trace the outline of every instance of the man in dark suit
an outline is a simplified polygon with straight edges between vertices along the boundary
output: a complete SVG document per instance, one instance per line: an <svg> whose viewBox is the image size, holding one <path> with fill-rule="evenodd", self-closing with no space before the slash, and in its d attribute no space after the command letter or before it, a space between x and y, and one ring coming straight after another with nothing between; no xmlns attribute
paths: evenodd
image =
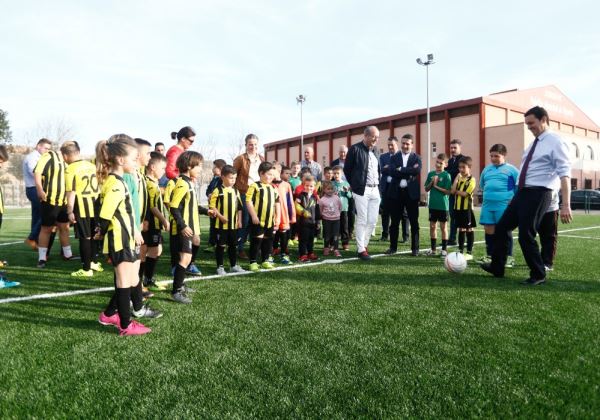
<svg viewBox="0 0 600 420"><path fill-rule="evenodd" d="M459 172L458 167L458 163L463 156L461 152L461 147L462 143L460 139L453 139L450 143L449 150L450 148L450 157L445 171L449 173L451 177L453 183ZM455 196L450 194L449 199L449 206L450 224L448 245L457 245L456 239L457 235L457 228L454 213L454 206Z"/></svg>
<svg viewBox="0 0 600 420"><path fill-rule="evenodd" d="M420 185L418 179L422 166L421 157L412 151L414 140L412 134L405 134L401 139L401 152L397 153L391 157L390 165L383 171L385 176L391 176L393 179L386 191L386 205L391 217L390 230L390 247L385 253L389 255L397 252L400 221L403 213L407 212L410 225L411 237L411 250L413 256L417 256L419 248L419 228L418 217L420 193Z"/></svg>
<svg viewBox="0 0 600 420"><path fill-rule="evenodd" d="M380 208L382 224L382 230L381 241L387 241L389 236L390 214L385 203L386 191L391 184L393 179L391 176L382 174L379 184L382 200ZM380 168L384 168L390 166L391 157L397 153L399 149L399 142L396 136L392 136L388 138L387 148L388 146L388 152L380 155ZM406 212L403 212L401 219L402 227L403 243L407 241L408 237L408 218Z"/></svg>

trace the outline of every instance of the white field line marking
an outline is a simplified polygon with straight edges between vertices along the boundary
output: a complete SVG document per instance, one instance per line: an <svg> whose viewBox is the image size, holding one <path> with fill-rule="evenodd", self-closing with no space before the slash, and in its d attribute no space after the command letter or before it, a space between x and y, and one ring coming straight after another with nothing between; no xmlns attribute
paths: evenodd
<svg viewBox="0 0 600 420"><path fill-rule="evenodd" d="M115 287L104 287L102 288L87 289L62 292L50 293L19 297L0 299L0 304L4 304L43 299L48 299L73 296L78 295L98 293L113 291ZM341 259L332 259L303 264L298 263L286 266L279 266L269 270L261 270L261 272L271 272L312 267L325 264L338 264L346 262L355 261L359 260L358 256ZM241 273L229 273L223 276L213 275L186 278L186 282L204 280L219 279L229 277L249 275L254 274L251 270ZM562 233L594 229L600 229L600 226L594 226L592 227L570 229L557 232ZM382 254L374 254L372 258L388 257L388 255ZM164 280L159 282L164 285L172 284L172 280ZM393 255L401 255L410 253L410 250L406 250ZM486 241L478 241L473 244L482 244ZM424 251L430 248L424 248L419 251ZM514 239L518 239L515 235Z"/></svg>
<svg viewBox="0 0 600 420"><path fill-rule="evenodd" d="M562 234L564 235L560 235L560 237L572 238L583 239L600 240L600 237L579 236L577 235L568 235Z"/></svg>
<svg viewBox="0 0 600 420"><path fill-rule="evenodd" d="M15 241L17 242L12 242L0 243L0 246L7 246L12 245L25 243L22 241Z"/></svg>

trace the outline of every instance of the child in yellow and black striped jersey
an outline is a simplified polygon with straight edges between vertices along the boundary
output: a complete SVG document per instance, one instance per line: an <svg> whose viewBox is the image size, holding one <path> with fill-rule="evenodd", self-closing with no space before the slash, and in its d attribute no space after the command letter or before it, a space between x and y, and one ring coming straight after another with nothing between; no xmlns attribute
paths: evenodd
<svg viewBox="0 0 600 420"><path fill-rule="evenodd" d="M220 170L222 183L213 189L209 199L209 208L215 213L215 238L216 244L215 253L217 264L217 275L225 275L224 260L225 246L227 248L230 265L232 273L242 272L246 271L237 264L237 245L238 239L237 234L238 230L241 226L242 214L242 203L240 194L234 187L236 179L236 171L234 167L230 165L224 165Z"/></svg>
<svg viewBox="0 0 600 420"><path fill-rule="evenodd" d="M136 293L135 301L141 299L138 286L139 279L136 272L137 268L135 262L139 260L139 247L143 241L141 234L135 222L132 199L123 177L125 173L134 173L137 168L137 146L131 137L122 134L113 136L100 146L101 154L97 158L101 163L101 167L110 169L110 173L98 174L102 182L102 190L100 196L102 203L99 216L99 226L95 239L104 238L104 253L108 255L114 267L115 273L115 293L106 309L100 313L98 320L102 325L113 325L119 328L120 335L141 335L147 333L151 330L135 320L131 320L130 302Z"/></svg>
<svg viewBox="0 0 600 420"><path fill-rule="evenodd" d="M464 156L459 159L458 167L459 173L452 184L451 193L456 196L454 204L454 215L459 233L458 243L460 253L464 252L465 235L467 240L467 250L465 256L465 260L473 260L472 252L474 241L474 232L473 230L476 226L476 221L473 209L473 196L476 186L476 181L471 172L472 160L469 156Z"/></svg>
<svg viewBox="0 0 600 420"><path fill-rule="evenodd" d="M259 166L258 171L260 180L250 185L246 194L246 204L251 220L251 224L249 228L249 234L251 238L250 245L250 270L256 272L261 268L266 269L270 269L274 267L269 261L272 251L273 238L275 227L275 220L279 220L279 214L280 208L277 190L272 184L274 178L273 165L269 162L262 162ZM258 257L259 250L261 253L261 264L259 268Z"/></svg>
<svg viewBox="0 0 600 420"><path fill-rule="evenodd" d="M186 270L192 259L193 248L198 249L200 242L200 221L199 217L201 212L210 216L214 216L214 212L199 206L193 182L201 175L203 158L200 153L187 150L178 157L176 164L180 174L175 185L169 204L174 223L171 229L172 235L176 237L174 243L175 247L170 251L179 253L178 262L174 270L174 275L172 295L173 300L179 303L190 304L192 299L188 296L193 290L184 284Z"/></svg>
<svg viewBox="0 0 600 420"><path fill-rule="evenodd" d="M160 290L164 290L164 286L158 286L154 280L154 275L157 262L162 253L162 230L169 231L170 225L164 214L164 206L159 184L159 181L165 172L166 164L166 159L164 155L156 152L151 152L150 159L146 168L147 202L145 220L147 224L147 230L142 233L147 250L146 258L144 266L143 283L144 287L152 287Z"/></svg>

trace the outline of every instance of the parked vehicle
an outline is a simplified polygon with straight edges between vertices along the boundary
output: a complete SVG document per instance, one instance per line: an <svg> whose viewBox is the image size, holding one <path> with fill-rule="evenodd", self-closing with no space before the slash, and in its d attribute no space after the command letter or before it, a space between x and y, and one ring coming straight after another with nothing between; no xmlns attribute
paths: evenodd
<svg viewBox="0 0 600 420"><path fill-rule="evenodd" d="M579 190L573 190L571 193L571 209L584 209L588 204L588 208L594 210L600 210L600 191L596 190L588 189L583 189Z"/></svg>

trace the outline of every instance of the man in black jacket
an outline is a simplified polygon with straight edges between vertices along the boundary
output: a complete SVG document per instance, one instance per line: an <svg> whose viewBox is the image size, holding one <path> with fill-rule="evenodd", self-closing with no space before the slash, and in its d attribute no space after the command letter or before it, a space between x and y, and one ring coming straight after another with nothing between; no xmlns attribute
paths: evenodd
<svg viewBox="0 0 600 420"><path fill-rule="evenodd" d="M401 151L392 156L389 166L384 169L384 175L391 176L393 180L386 192L386 204L391 217L390 228L390 247L385 253L389 255L396 253L399 233L399 227L403 212L406 210L409 219L411 236L411 250L413 256L417 256L419 248L419 226L418 219L420 192L420 185L418 179L422 166L421 157L412 151L414 141L412 134L405 134L401 139Z"/></svg>
<svg viewBox="0 0 600 420"><path fill-rule="evenodd" d="M364 261L371 260L367 248L371 236L376 226L379 211L380 197L378 185L380 177L380 169L376 146L380 131L374 126L368 126L364 132L364 137L362 141L351 146L348 152L344 166L344 174L352 189L356 211L355 234L359 258Z"/></svg>

